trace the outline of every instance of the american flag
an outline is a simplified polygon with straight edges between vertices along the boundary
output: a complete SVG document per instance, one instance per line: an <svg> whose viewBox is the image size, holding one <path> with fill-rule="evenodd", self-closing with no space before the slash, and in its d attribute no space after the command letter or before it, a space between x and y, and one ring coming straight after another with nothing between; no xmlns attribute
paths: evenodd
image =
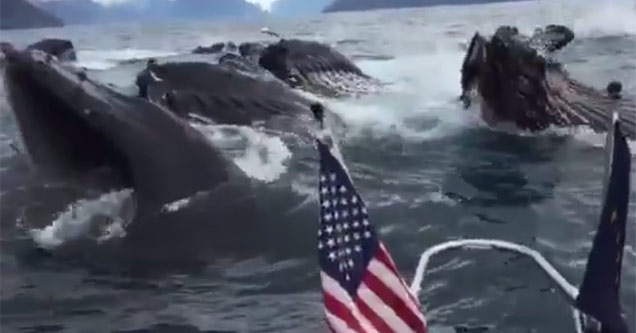
<svg viewBox="0 0 636 333"><path fill-rule="evenodd" d="M318 233L318 248L321 279L327 324L333 332L427 332L426 321L419 307L419 303L400 276L392 259L370 223L365 205L353 186L352 182L344 166L331 152L328 146L317 139L320 161L320 178L319 182L320 204L320 227Z"/></svg>

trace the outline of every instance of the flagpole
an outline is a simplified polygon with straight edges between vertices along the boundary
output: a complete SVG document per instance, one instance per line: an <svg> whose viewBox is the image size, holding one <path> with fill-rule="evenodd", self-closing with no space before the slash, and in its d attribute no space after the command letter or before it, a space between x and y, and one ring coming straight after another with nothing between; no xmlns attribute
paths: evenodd
<svg viewBox="0 0 636 333"><path fill-rule="evenodd" d="M349 170L340 151L335 139L328 125L325 120L326 120L325 107L320 103L317 102L310 105L310 109L317 123L318 128L315 134L316 139L329 147L332 154L342 165L351 183L354 184L353 179Z"/></svg>
<svg viewBox="0 0 636 333"><path fill-rule="evenodd" d="M605 162L603 188L603 197L605 197L609 180L610 172L612 165L612 154L614 143L614 137L615 127L619 119L619 107L621 98L622 84L618 81L611 81L606 88L607 95L612 101L611 117L610 118L606 137L605 150Z"/></svg>
<svg viewBox="0 0 636 333"><path fill-rule="evenodd" d="M315 134L317 140L318 140L325 144L333 151L335 147L334 147L332 135L329 128L325 124L325 113L324 106L320 103L313 103L310 105L310 109L314 117L314 119L317 123L318 127Z"/></svg>

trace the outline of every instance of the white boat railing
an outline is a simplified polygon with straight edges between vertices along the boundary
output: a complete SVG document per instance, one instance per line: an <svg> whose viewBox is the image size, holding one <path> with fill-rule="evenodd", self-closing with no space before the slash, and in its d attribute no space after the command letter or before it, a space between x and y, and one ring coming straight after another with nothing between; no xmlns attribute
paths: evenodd
<svg viewBox="0 0 636 333"><path fill-rule="evenodd" d="M489 239L463 239L459 240L448 241L434 246L422 253L412 282L410 288L414 295L419 295L422 283L431 258L436 255L446 251L459 249L466 250L497 250L524 255L533 259L533 260L559 288L568 300L570 304L574 304L579 291L578 288L568 282L539 252L526 246L506 241ZM572 313L575 324L576 333L583 333L583 327L585 327L588 319L581 315L576 308L572 306Z"/></svg>

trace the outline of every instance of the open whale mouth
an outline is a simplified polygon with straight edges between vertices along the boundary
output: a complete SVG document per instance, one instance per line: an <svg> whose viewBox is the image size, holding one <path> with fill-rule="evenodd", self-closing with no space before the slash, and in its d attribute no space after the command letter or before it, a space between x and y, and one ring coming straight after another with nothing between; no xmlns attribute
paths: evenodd
<svg viewBox="0 0 636 333"><path fill-rule="evenodd" d="M107 176L102 185L106 189L130 187L132 183L130 168L126 157L105 132L86 119L95 111L89 105L89 99L82 90L83 77L81 73L72 78L67 72L56 70L59 65L51 57L38 50L22 52L4 48L4 76L10 102L29 156L34 164L44 171L73 176L80 176L99 173Z"/></svg>
<svg viewBox="0 0 636 333"><path fill-rule="evenodd" d="M600 91L584 85L569 77L562 65L541 54L531 43L540 41L541 34L528 38L520 34L515 28L503 26L499 28L493 37L487 41L477 34L473 37L462 68L462 99L467 107L470 103L469 93L476 85L481 101L482 118L491 125L499 123L514 123L516 127L523 130L538 131L545 130L551 126L564 127L586 126L597 132L607 131L610 123L612 111L616 109L625 125L626 135L631 138L636 137L636 108L631 98L615 99ZM555 37L547 36L549 48L553 50L563 47L573 37L564 33Z"/></svg>
<svg viewBox="0 0 636 333"><path fill-rule="evenodd" d="M32 164L37 167L39 177L44 183L44 187L30 190L46 197L45 206L50 214L41 214L41 208L34 210L25 221L28 225L20 223L23 219L16 220L18 226L27 230L39 247L53 249L68 240L90 238L103 239L116 235L110 230L117 226L125 228L135 215L137 199L133 187L133 177L130 162L125 154L103 129L90 120L91 114L97 110L96 104L89 108L89 98L82 89L82 74L64 75L70 73L58 70L59 63L40 51L19 52L3 47L3 77L7 91L7 98L12 110L24 147L24 151ZM57 184L49 189L47 184ZM60 195L62 189L66 189L64 195ZM117 192L126 194L116 196ZM60 196L54 199L50 196Z"/></svg>
<svg viewBox="0 0 636 333"><path fill-rule="evenodd" d="M548 98L549 90L546 79L547 66L544 58L538 55L536 51L523 43L514 36L496 36L488 43L484 44L485 63L480 68L480 81L479 88L486 107L499 120L516 122L518 126L526 129L535 130L543 129L553 123L563 123L556 113L551 112Z"/></svg>
<svg viewBox="0 0 636 333"><path fill-rule="evenodd" d="M135 207L135 221L150 220L160 215L165 205L217 187L221 184L235 179L243 181L244 175L215 147L201 134L172 113L145 100L122 95L90 80L82 72L75 72L63 66L56 60L39 51L18 51L3 47L5 72L9 101L12 106L28 153L41 171L55 171L74 179L107 173L107 177L100 178L98 189L103 192L127 188L133 188Z"/></svg>

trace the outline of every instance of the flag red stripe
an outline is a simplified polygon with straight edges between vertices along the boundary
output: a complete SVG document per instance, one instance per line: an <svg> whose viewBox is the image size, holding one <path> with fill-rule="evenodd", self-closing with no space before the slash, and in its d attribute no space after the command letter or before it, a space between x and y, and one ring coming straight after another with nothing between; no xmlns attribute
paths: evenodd
<svg viewBox="0 0 636 333"><path fill-rule="evenodd" d="M365 317L374 327L377 331L383 333L387 333L394 332L394 330L379 316L361 299L359 297L355 297L354 301L357 307L359 308L361 315Z"/></svg>
<svg viewBox="0 0 636 333"><path fill-rule="evenodd" d="M377 251L376 250L375 259L381 262L397 276L399 277L411 300L415 304L418 309L420 304L418 299L413 295L408 287L403 281L401 275L397 270L396 266L385 247L383 244L380 244Z"/></svg>
<svg viewBox="0 0 636 333"><path fill-rule="evenodd" d="M349 308L334 297L326 291L323 292L325 306L327 311L333 315L343 320L353 330L357 332L364 333L360 323L357 318L354 317Z"/></svg>
<svg viewBox="0 0 636 333"><path fill-rule="evenodd" d="M389 307L393 310L396 315L402 319L402 321L416 332L426 332L425 325L415 313L409 308L405 302L371 272L367 272L363 278L363 282Z"/></svg>

